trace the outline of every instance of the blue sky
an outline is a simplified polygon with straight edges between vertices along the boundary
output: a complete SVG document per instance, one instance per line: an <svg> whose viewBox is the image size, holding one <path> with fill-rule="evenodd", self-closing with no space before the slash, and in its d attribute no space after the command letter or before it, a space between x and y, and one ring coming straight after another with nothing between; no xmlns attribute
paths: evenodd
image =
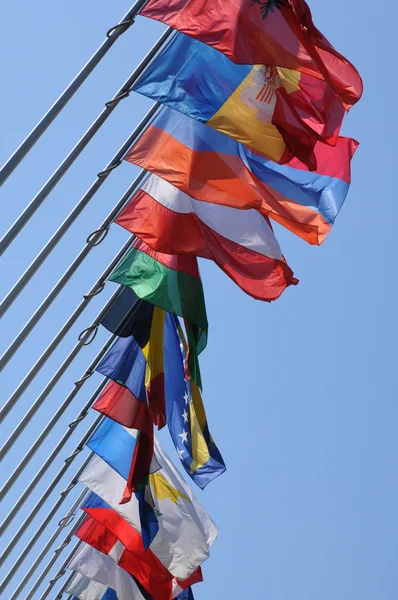
<svg viewBox="0 0 398 600"><path fill-rule="evenodd" d="M211 430L229 470L198 496L219 526L219 537L204 568L205 582L195 588L196 600L222 597L231 600L252 597L274 600L396 600L398 592L397 559L397 511L396 424L398 415L396 384L396 217L396 85L392 62L397 6L390 0L380 6L369 1L310 1L315 23L337 48L353 62L364 78L365 96L347 117L342 132L361 141L354 160L351 191L331 233L322 247L311 247L278 226L277 239L301 284L288 289L278 301L270 305L251 300L211 263L201 261L210 327L209 344L201 359L205 404ZM2 71L0 163L6 160L99 45L106 30L130 8L127 0L112 3L71 0L67 3L22 1L0 6ZM122 37L1 190L2 230L6 230L37 192L163 31L161 24L141 19ZM123 101L4 256L0 285L2 297L15 282L150 107L149 100L134 94ZM83 246L88 233L96 229L139 171L125 163L113 173L10 310L2 325L1 346L5 349ZM93 251L1 376L2 397L5 401L125 241L127 233L113 225L106 241ZM94 343L83 350L44 404L6 460L3 471L8 476L107 338L101 330ZM78 332L87 327L115 288L110 282L103 293L95 298L3 425L1 436L5 439L75 344ZM85 385L7 498L7 512L101 379L97 374ZM88 416L5 535L5 543L72 450L95 415ZM80 464L78 459L47 502L5 566L10 566ZM26 562L25 571L56 526L56 518ZM161 437L176 463L176 455L165 433ZM57 515L60 519L74 499L73 493ZM16 577L8 590L15 588L20 577Z"/></svg>

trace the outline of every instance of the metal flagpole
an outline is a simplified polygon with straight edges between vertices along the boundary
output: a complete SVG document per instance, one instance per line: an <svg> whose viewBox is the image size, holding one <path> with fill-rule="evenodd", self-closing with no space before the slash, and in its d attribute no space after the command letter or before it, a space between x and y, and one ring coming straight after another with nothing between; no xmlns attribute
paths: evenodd
<svg viewBox="0 0 398 600"><path fill-rule="evenodd" d="M129 248L135 238L133 234L122 248L118 254L108 266L102 275L92 287L88 294L84 295L83 299L64 325L53 339L25 377L5 403L0 412L0 424L15 405L24 392L39 372L72 327L94 296L99 294L103 290L106 280L110 273Z"/></svg>
<svg viewBox="0 0 398 600"><path fill-rule="evenodd" d="M45 501L59 482L74 459L78 455L74 452L65 460L65 464L49 485L9 543L3 552L0 557L0 565L2 565L8 557L10 553L15 547L25 531L39 511ZM26 547L26 555L43 531L63 503L66 497L78 482L78 478L89 463L93 455L91 451L89 455L85 460L66 488L60 492L60 496L57 500L40 526L35 533L31 540Z"/></svg>
<svg viewBox="0 0 398 600"><path fill-rule="evenodd" d="M79 495L65 516L59 521L58 526L24 577L9 600L15 600L26 585L32 575L40 564L47 553L64 528L68 526L74 517L84 498L87 493L87 489L84 489ZM2 594L23 562L38 538L35 532L35 535L15 561L4 579L0 585L0 594Z"/></svg>
<svg viewBox="0 0 398 600"><path fill-rule="evenodd" d="M4 458L49 394L83 347L93 340L101 320L107 311L121 291L120 286L114 293L89 327L80 333L78 342L50 380L44 389L40 394L6 441L0 451L0 462ZM102 356L116 337L112 334L101 350L80 379L74 383L75 387L72 393L68 396L68 400L71 401L85 381L93 374L97 361L101 360Z"/></svg>
<svg viewBox="0 0 398 600"><path fill-rule="evenodd" d="M129 95L132 86L157 53L164 43L174 31L170 28L163 33L163 34L127 80L110 101L106 103L106 107L53 174L0 241L0 256L2 255L24 226L30 219L49 194L97 132L120 101Z"/></svg>
<svg viewBox="0 0 398 600"><path fill-rule="evenodd" d="M57 297L60 292L88 255L92 249L102 243L107 235L111 224L118 213L130 198L131 195L142 182L146 175L146 171L142 171L128 188L119 201L98 228L88 236L86 244L42 303L10 345L0 358L0 371L5 367L26 338ZM99 293L99 288L102 288L105 280L109 273L108 268L105 273L85 297L89 301L93 295ZM111 264L115 264L113 260Z"/></svg>
<svg viewBox="0 0 398 600"><path fill-rule="evenodd" d="M35 144L87 78L119 37L122 34L134 23L134 18L146 1L147 0L137 0L118 24L110 29L106 34L107 38L101 45L74 79L44 116L0 170L0 186L4 183L26 155Z"/></svg>
<svg viewBox="0 0 398 600"><path fill-rule="evenodd" d="M61 588L57 594L53 599L54 600L62 600L63 594L67 589L72 581L76 574L76 573L72 571L70 575L64 583ZM66 600L72 600L73 596L69 594Z"/></svg>
<svg viewBox="0 0 398 600"><path fill-rule="evenodd" d="M54 460L73 433L78 424L87 416L90 408L107 383L107 379L104 379L81 410L76 418L69 424L68 429L55 448L36 474L31 482L24 489L23 495L2 524L0 526L0 536L4 532L3 527L7 527L22 507L31 493ZM50 431L57 422L59 418L63 414L64 410L59 409L39 435L7 480L0 491L0 501L2 501L13 485L27 466Z"/></svg>
<svg viewBox="0 0 398 600"><path fill-rule="evenodd" d="M45 600L53 588L57 581L63 577L69 564L81 543L79 539L78 541L61 566L53 579L51 579L48 586L42 595L41 594L40 600ZM46 576L58 557L56 553L46 567L28 594L25 600L31 600L34 594L43 581ZM63 546L66 545L66 539L68 544L71 541L73 534L76 529L68 536L70 537L65 539ZM79 526L84 517L84 516L78 520L77 526Z"/></svg>
<svg viewBox="0 0 398 600"><path fill-rule="evenodd" d="M150 121L159 107L159 103L156 103L148 112L144 118L128 138L103 171L97 175L97 179L95 181L44 247L39 253L25 272L4 299L0 306L0 317L3 316L39 268L44 261L49 255L95 194L102 185L113 169L121 164L121 160L134 141Z"/></svg>

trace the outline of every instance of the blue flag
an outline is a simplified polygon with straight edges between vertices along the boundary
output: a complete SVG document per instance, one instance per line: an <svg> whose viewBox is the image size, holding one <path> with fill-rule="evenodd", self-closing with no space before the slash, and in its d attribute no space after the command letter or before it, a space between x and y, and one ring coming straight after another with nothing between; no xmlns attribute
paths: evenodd
<svg viewBox="0 0 398 600"><path fill-rule="evenodd" d="M167 423L170 433L183 467L195 483L202 489L213 479L223 473L226 469L224 461L209 432L205 413L199 388L195 383L186 381L184 370L184 347L178 331L179 326L177 317L167 312L165 320L164 345L164 362Z"/></svg>

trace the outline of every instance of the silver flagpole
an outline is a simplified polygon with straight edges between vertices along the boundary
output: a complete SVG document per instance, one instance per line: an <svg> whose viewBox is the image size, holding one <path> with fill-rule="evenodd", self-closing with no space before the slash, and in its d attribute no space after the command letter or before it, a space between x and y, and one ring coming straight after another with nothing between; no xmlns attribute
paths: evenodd
<svg viewBox="0 0 398 600"><path fill-rule="evenodd" d="M106 103L106 107L53 174L0 241L0 256L2 255L24 226L30 219L49 194L97 132L120 101L129 95L132 86L157 53L164 43L174 31L169 27L163 34L132 74L109 102Z"/></svg>
<svg viewBox="0 0 398 600"><path fill-rule="evenodd" d="M0 461L4 458L49 394L83 347L93 340L101 320L108 309L121 291L120 286L114 293L92 323L92 325L86 329L80 334L78 342L50 380L44 389L40 394L6 441L0 451ZM72 401L73 397L88 378L93 374L97 359L100 360L116 336L112 335L97 356L83 375L75 384L74 390L70 396L70 401Z"/></svg>
<svg viewBox="0 0 398 600"><path fill-rule="evenodd" d="M86 244L42 303L0 358L0 373L48 309L69 280L88 255L92 249L102 243L107 235L111 224L118 213L141 183L146 175L146 171L142 171L128 188L116 205L97 229L88 236ZM103 287L105 279L113 268L115 259L111 263L113 266L108 268L91 290L85 297L88 303L93 295L99 293L98 290Z"/></svg>
<svg viewBox="0 0 398 600"><path fill-rule="evenodd" d="M98 387L75 419L69 424L68 429L55 448L36 474L31 482L24 489L23 495L19 500L0 527L0 535L2 535L4 526L6 528L22 507L35 487L73 433L78 424L87 416L90 408L107 383L105 378ZM0 501L2 501L13 485L27 466L39 447L65 410L59 409L41 432L5 483L0 491Z"/></svg>
<svg viewBox="0 0 398 600"><path fill-rule="evenodd" d="M91 73L122 33L123 34L134 22L134 18L146 1L147 0L137 0L118 24L110 29L107 33L107 38L101 45L74 79L68 86L61 95L0 170L0 186L3 184L57 116Z"/></svg>
<svg viewBox="0 0 398 600"><path fill-rule="evenodd" d="M16 546L22 535L38 513L44 502L52 492L63 476L76 456L75 450L66 460L62 468L53 480L29 514L7 546L0 557L0 566L4 563L10 553ZM91 451L89 455L85 460L66 488L61 492L59 497L26 547L28 553L41 534L58 510L71 490L78 484L78 478L89 463L93 455ZM89 438L84 437L85 441Z"/></svg>
<svg viewBox="0 0 398 600"><path fill-rule="evenodd" d="M3 316L36 272L83 210L101 186L112 171L115 168L121 164L121 160L134 141L150 121L157 111L159 104L157 103L148 112L144 118L128 138L103 171L97 175L97 179L95 181L44 247L39 253L25 272L4 299L0 306L0 317Z"/></svg>
<svg viewBox="0 0 398 600"><path fill-rule="evenodd" d="M123 257L135 238L133 234L122 248L118 254L110 264L88 293L82 297L83 299L64 325L53 339L25 377L5 403L0 412L0 424L15 405L24 392L39 372L72 327L94 296L99 294L103 289L108 276L119 261Z"/></svg>
<svg viewBox="0 0 398 600"><path fill-rule="evenodd" d="M59 521L58 526L24 577L9 600L15 600L26 585L38 567L49 550L64 528L68 526L75 515L78 508L79 508L87 493L87 489L84 489L79 495L65 516ZM0 585L0 594L2 594L23 562L35 543L39 536L36 535L39 530L36 531L34 536L13 564L9 572Z"/></svg>
<svg viewBox="0 0 398 600"><path fill-rule="evenodd" d="M27 595L25 600L31 600L31 599L41 584L56 561L60 553L64 547L69 544L75 531L84 519L84 514L79 519L74 527L64 541L60 548L56 550L53 556ZM49 584L44 593L40 596L40 600L45 600L59 579L63 577L69 564L81 543L79 539L78 541L62 564L54 578L50 580Z"/></svg>

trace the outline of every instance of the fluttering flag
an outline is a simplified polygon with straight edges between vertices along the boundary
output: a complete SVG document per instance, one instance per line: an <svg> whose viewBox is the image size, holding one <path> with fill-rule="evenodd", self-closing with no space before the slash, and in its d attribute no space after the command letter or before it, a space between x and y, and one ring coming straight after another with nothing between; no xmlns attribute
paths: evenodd
<svg viewBox="0 0 398 600"><path fill-rule="evenodd" d="M130 201L115 222L135 234L155 251L175 255L192 255L213 260L221 269L247 293L257 299L268 301L277 299L287 286L298 283L286 262L274 234L266 218L253 208L243 211L225 206L196 200L158 176L152 175Z"/></svg>
<svg viewBox="0 0 398 600"><path fill-rule="evenodd" d="M100 551L106 554L119 542L119 551L116 557L113 553L109 554L117 564L131 574L143 592L147 592L151 597L157 600L169 600L196 583L203 581L202 571L199 567L187 580L181 581L173 577L150 550L145 551L139 534L132 527L133 534L129 533L128 539L129 549L124 545L116 534L94 517L88 516L75 534L79 539Z"/></svg>
<svg viewBox="0 0 398 600"><path fill-rule="evenodd" d="M147 403L150 416L159 429L165 425L164 377L163 370L163 328L164 312L154 305L139 301L139 309L132 314L139 318L141 310L144 315L142 319L135 323L135 327L131 327L132 334L127 338L119 338L105 356L96 369L100 373L127 387L136 398Z"/></svg>
<svg viewBox="0 0 398 600"><path fill-rule="evenodd" d="M237 65L211 47L181 34L177 34L149 66L132 89L137 92L149 97L204 123L259 152L267 158L282 164L296 157L312 170L316 168L314 148L317 141L335 144L346 111L327 82L317 79L305 73L268 65Z"/></svg>
<svg viewBox="0 0 398 600"><path fill-rule="evenodd" d="M153 457L153 426L148 416L143 424L141 421L142 429L140 430L127 428L122 426L110 419L105 419L91 437L87 444L91 449L100 456L102 452L112 455L117 462L119 456L132 456L128 470L126 468L126 462L124 459L119 465L116 461L118 471L127 479L126 486L120 502L128 502L139 484L147 477ZM156 534L157 528L157 522L152 537Z"/></svg>
<svg viewBox="0 0 398 600"><path fill-rule="evenodd" d="M224 0L170 0L166 3L162 0L149 0L139 14L161 21L182 32L215 48L237 63L247 65L266 65L284 67L305 73L329 83L343 105L347 110L361 98L363 86L360 75L351 63L335 49L314 25L310 10L305 0L232 0L226 5Z"/></svg>
<svg viewBox="0 0 398 600"><path fill-rule="evenodd" d="M116 593L112 588L108 588L107 586L90 579L80 573L76 573L64 592L74 597L71 600L118 600Z"/></svg>
<svg viewBox="0 0 398 600"><path fill-rule="evenodd" d="M178 331L178 319L167 312L165 322L165 380L167 423L170 433L183 467L195 483L203 489L209 482L223 473L226 469L223 459L208 429L207 420L200 392L195 382L186 381L184 377L183 356L180 344L186 347L185 339L181 339L182 330Z"/></svg>
<svg viewBox="0 0 398 600"><path fill-rule="evenodd" d="M201 387L200 369L197 357L207 344L208 324L205 305L203 289L196 258L192 256L174 256L153 251L147 244L141 240L137 239L129 253L111 275L110 280L131 288L138 297L168 312L178 315L184 319L189 342L188 365L188 376Z"/></svg>
<svg viewBox="0 0 398 600"><path fill-rule="evenodd" d="M174 577L183 580L189 577L209 557L209 549L217 534L217 529L207 513L197 500L188 486L168 458L155 438L155 450L154 457L161 469L149 475L149 488L158 522L159 530L149 547ZM115 469L121 470L121 457L115 457L115 452L107 449L112 444L110 437L101 450L102 457L95 455L78 479L98 496L141 534L141 525L138 500L133 496L130 502L119 505L119 499L126 485L126 478ZM124 475L128 471L131 461L131 455L126 452L124 470Z"/></svg>
<svg viewBox="0 0 398 600"><path fill-rule="evenodd" d="M109 551L107 555L84 543L83 542L69 564L68 568L80 574L90 581L94 581L104 586L104 587L113 589L116 593L117 600L147 600L141 592L139 587L134 579L129 573L119 566L115 560L123 547L118 541ZM108 555L113 553L113 558Z"/></svg>
<svg viewBox="0 0 398 600"><path fill-rule="evenodd" d="M117 556L111 553L110 556L118 565L132 575L137 583L142 586L147 593L153 598L157 600L171 600L172 594L172 576L151 553L151 563L146 560L146 553L141 543L141 548L137 548L135 552L128 550L118 539L116 535L91 516L87 516L84 521L75 534L79 539L99 551L108 554L116 545L119 549Z"/></svg>
<svg viewBox="0 0 398 600"><path fill-rule="evenodd" d="M299 160L293 160L286 166L265 159L245 146L199 122L171 109L164 108L126 155L125 159L158 175L194 199L239 209L257 209L265 216L270 217L310 243L319 244L325 239L346 197L350 181L350 162L358 144L350 138L340 138L334 147L321 143L316 144L317 171L309 172Z"/></svg>

